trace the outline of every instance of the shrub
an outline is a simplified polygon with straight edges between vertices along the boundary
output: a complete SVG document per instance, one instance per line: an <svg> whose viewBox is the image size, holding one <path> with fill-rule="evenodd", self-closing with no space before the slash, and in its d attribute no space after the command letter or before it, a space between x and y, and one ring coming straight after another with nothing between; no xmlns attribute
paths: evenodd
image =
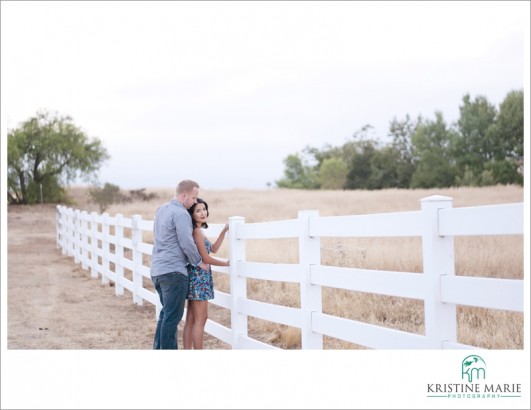
<svg viewBox="0 0 531 410"><path fill-rule="evenodd" d="M95 186L89 189L88 193L91 200L99 205L100 213L104 213L112 204L117 203L123 202L125 198L120 191L119 186L109 183L105 183L103 187Z"/></svg>

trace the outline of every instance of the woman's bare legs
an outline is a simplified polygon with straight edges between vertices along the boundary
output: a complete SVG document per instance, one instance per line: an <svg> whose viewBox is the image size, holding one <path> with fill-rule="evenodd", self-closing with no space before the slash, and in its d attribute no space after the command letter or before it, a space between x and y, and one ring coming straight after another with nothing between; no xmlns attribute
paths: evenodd
<svg viewBox="0 0 531 410"><path fill-rule="evenodd" d="M194 349L203 349L204 328L208 317L208 300L201 300L199 301L189 301L190 310L193 319L190 323L191 325L189 335L192 345ZM188 320L188 313L187 318Z"/></svg>
<svg viewBox="0 0 531 410"><path fill-rule="evenodd" d="M194 316L192 308L191 310L192 301L188 300L187 303L187 311L183 333L183 341L184 349L192 349L192 329L194 321Z"/></svg>

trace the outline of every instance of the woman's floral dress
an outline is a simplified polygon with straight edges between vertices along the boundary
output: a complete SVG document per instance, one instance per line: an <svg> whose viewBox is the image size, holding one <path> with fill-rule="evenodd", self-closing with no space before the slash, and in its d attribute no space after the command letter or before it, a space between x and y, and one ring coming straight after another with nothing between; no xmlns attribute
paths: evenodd
<svg viewBox="0 0 531 410"><path fill-rule="evenodd" d="M189 288L187 296L187 300L209 300L214 298L214 287L212 274L211 270L207 271L195 266L189 265L187 266L189 278ZM210 241L205 237L205 245L208 253L210 254L212 245Z"/></svg>

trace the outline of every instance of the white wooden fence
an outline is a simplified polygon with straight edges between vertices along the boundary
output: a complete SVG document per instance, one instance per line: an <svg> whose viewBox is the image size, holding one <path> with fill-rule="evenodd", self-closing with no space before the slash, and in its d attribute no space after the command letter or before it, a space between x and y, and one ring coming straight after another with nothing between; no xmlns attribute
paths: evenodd
<svg viewBox="0 0 531 410"><path fill-rule="evenodd" d="M230 267L213 267L217 271L230 274L230 294L216 290L216 297L209 302L231 311L231 328L208 319L205 331L236 349L277 349L273 346L248 337L248 316L300 328L303 349L322 349L325 335L374 349L463 349L476 347L457 343L456 305L463 305L522 312L524 308L524 280L455 276L454 271L454 237L465 235L492 235L523 234L524 224L523 203L457 208L452 208L452 197L433 196L421 199L420 211L344 216L320 217L318 211L299 211L298 219L259 223L246 223L243 217L229 217ZM101 215L57 206L57 244L64 254L71 256L96 278L100 275L104 283L114 282L116 295L123 295L125 287L132 293L134 303L142 305L143 299L155 305L157 316L161 308L157 293L143 287L143 277L150 280L149 267L143 263L143 255L151 255L153 244L142 242L143 231L152 231L153 220L143 220L138 214L132 217ZM423 273L414 273L337 267L321 265L320 240L325 237L422 237ZM322 312L322 286L423 300L425 333L420 335L329 315ZM246 260L246 240L277 238L299 238L299 264L259 263ZM253 278L298 283L300 287L300 309L247 299L246 278ZM224 224L211 224L206 233L209 237L217 237ZM132 281L124 276L124 269L131 270ZM132 235L123 235L126 228Z"/></svg>

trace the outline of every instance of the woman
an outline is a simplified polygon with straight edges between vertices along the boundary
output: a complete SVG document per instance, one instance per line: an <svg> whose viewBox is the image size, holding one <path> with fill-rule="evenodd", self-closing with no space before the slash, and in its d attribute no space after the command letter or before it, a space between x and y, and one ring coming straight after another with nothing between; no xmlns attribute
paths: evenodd
<svg viewBox="0 0 531 410"><path fill-rule="evenodd" d="M186 320L183 332L183 343L185 349L203 349L203 341L204 329L208 316L208 300L214 299L214 290L212 274L211 270L205 270L188 264L189 286ZM210 256L210 252L215 253L221 245L228 229L227 223L213 244L209 241L204 234L201 228L208 228L207 219L209 215L208 204L200 198L197 198L197 203L192 206L188 211L192 217L193 229L193 238L204 263L217 266L229 266L229 261L222 261Z"/></svg>

